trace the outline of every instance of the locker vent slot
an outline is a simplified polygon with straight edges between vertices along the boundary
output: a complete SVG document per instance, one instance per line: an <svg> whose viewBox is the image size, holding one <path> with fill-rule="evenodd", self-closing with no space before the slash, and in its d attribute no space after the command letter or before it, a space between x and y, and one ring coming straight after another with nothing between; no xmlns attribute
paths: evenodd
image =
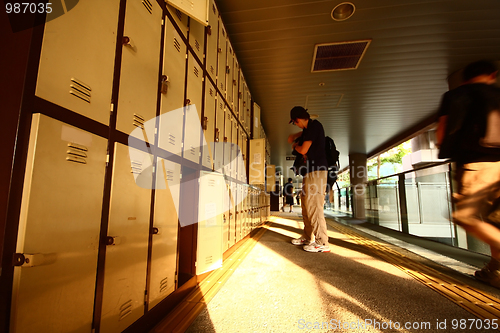
<svg viewBox="0 0 500 333"><path fill-rule="evenodd" d="M199 77L199 69L196 67L194 67L194 71L193 71L196 77Z"/></svg>
<svg viewBox="0 0 500 333"><path fill-rule="evenodd" d="M190 151L192 155L196 155L196 148L192 146L191 145Z"/></svg>
<svg viewBox="0 0 500 333"><path fill-rule="evenodd" d="M144 126L145 121L144 117L143 117L139 115L134 113L133 121L133 125L137 127L143 128Z"/></svg>
<svg viewBox="0 0 500 333"><path fill-rule="evenodd" d="M222 111L223 107L222 101L219 105L219 107Z"/></svg>
<svg viewBox="0 0 500 333"><path fill-rule="evenodd" d="M208 164L212 164L211 163L210 155L208 153L206 156L206 161Z"/></svg>
<svg viewBox="0 0 500 333"><path fill-rule="evenodd" d="M161 293L167 290L168 288L168 277L164 278L164 279L160 281L160 293Z"/></svg>
<svg viewBox="0 0 500 333"><path fill-rule="evenodd" d="M138 175L142 173L142 162L138 161L131 161L131 173Z"/></svg>
<svg viewBox="0 0 500 333"><path fill-rule="evenodd" d="M167 169L166 172L167 173L166 177L167 181L174 181L174 171Z"/></svg>
<svg viewBox="0 0 500 333"><path fill-rule="evenodd" d="M224 90L224 83L222 82L221 81L220 86L221 90Z"/></svg>
<svg viewBox="0 0 500 333"><path fill-rule="evenodd" d="M177 50L179 53L181 50L181 45L175 37L174 38L174 46Z"/></svg>
<svg viewBox="0 0 500 333"><path fill-rule="evenodd" d="M205 259L205 264L209 264L213 263L213 256L207 256Z"/></svg>
<svg viewBox="0 0 500 333"><path fill-rule="evenodd" d="M150 1L149 0L145 0L143 1L142 2L142 3L146 9L151 15L152 13L153 7Z"/></svg>
<svg viewBox="0 0 500 333"><path fill-rule="evenodd" d="M86 159L88 158L87 153L85 153L89 150L84 146L79 145L72 143L68 143L68 147L66 160L72 162L80 163L81 164L85 164L87 163Z"/></svg>
<svg viewBox="0 0 500 333"><path fill-rule="evenodd" d="M199 52L200 50L200 44L197 39L196 41L195 39L195 47Z"/></svg>
<svg viewBox="0 0 500 333"><path fill-rule="evenodd" d="M213 179L211 179L209 180L207 185L210 187L215 187L216 185L216 181Z"/></svg>
<svg viewBox="0 0 500 333"><path fill-rule="evenodd" d="M176 9L176 14L179 20L182 20L182 12L180 10Z"/></svg>
<svg viewBox="0 0 500 333"><path fill-rule="evenodd" d="M175 145L176 142L175 137L175 136L170 133L169 132L168 143L174 145Z"/></svg>
<svg viewBox="0 0 500 333"><path fill-rule="evenodd" d="M74 78L71 78L70 88L69 93L74 96L79 98L89 103L91 102L91 87L78 80Z"/></svg>
<svg viewBox="0 0 500 333"><path fill-rule="evenodd" d="M359 41L345 42L337 43L317 44L315 47L311 72L333 71L353 69L357 69L361 60L362 59L371 40L363 40Z"/></svg>
<svg viewBox="0 0 500 333"><path fill-rule="evenodd" d="M214 91L211 87L209 90L209 92L210 96L214 97Z"/></svg>
<svg viewBox="0 0 500 333"><path fill-rule="evenodd" d="M130 300L126 302L121 306L120 305L119 321L121 321L122 320L132 312L132 300Z"/></svg>
<svg viewBox="0 0 500 333"><path fill-rule="evenodd" d="M215 70L213 66L210 66L210 73L213 75L215 75Z"/></svg>

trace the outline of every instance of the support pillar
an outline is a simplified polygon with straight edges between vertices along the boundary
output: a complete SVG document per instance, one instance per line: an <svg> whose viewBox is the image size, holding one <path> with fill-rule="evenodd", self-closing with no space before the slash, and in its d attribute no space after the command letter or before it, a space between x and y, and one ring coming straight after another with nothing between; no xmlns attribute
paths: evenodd
<svg viewBox="0 0 500 333"><path fill-rule="evenodd" d="M350 181L353 195L352 196L353 218L365 220L365 197L367 177L367 158L366 154L358 153L352 153L349 155L350 175Z"/></svg>

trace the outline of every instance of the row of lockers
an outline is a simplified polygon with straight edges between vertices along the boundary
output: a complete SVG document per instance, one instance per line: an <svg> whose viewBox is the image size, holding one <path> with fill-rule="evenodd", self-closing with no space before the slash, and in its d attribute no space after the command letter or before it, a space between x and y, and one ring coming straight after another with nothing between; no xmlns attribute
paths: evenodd
<svg viewBox="0 0 500 333"><path fill-rule="evenodd" d="M35 95L58 106L130 136L131 146L94 134L88 122L76 127L38 113L33 113L17 243L11 311L11 332L90 332L93 328L101 332L121 332L144 315L177 288L179 226L198 223L196 274L220 267L223 252L248 234L269 216L269 197L261 189L246 184L247 147L251 128L251 96L216 8L212 0L207 28L168 5L166 14L156 1L85 0L64 15L47 23L44 30ZM125 6L121 59L116 61L116 47L119 24L120 5ZM197 178L183 177L183 163L178 161L187 161L213 171L198 170ZM95 279L103 262L103 283ZM106 245L103 259L101 249L104 231ZM197 207L183 199L196 197ZM107 186L111 187L108 202L104 199ZM112 168L107 177L106 169L111 160ZM100 325L92 327L97 317ZM104 181L111 176L110 186ZM164 152L158 155L155 146ZM119 83L113 80L119 73Z"/></svg>
<svg viewBox="0 0 500 333"><path fill-rule="evenodd" d="M176 289L177 243L178 227L198 223L196 270L197 276L222 266L222 253L264 222L269 215L269 195L257 187L231 181L220 172L201 171L196 178L183 177L181 164L152 155L145 151L115 142L115 150L106 242L106 254L100 332L120 332L144 315L145 308L151 309ZM16 254L20 260L15 272L11 321L11 332L58 331L89 332L93 320L104 183L107 158L107 140L41 114L35 114L33 118ZM198 198L198 207L193 207L192 201L184 202L185 208L195 212L195 220L182 215L182 198Z"/></svg>
<svg viewBox="0 0 500 333"><path fill-rule="evenodd" d="M185 14L167 5L168 15L164 16L162 9L155 1L146 6L140 0L128 1L126 5L118 98L112 103L117 27L120 0L101 1L89 0L79 4L70 12L46 24L45 28L36 89L36 95L46 100L106 125L110 124L110 113L116 115L116 129L128 135L153 144L157 138L157 147L193 161L213 170L219 170L234 158L224 156L222 145L218 149L213 147L213 143L229 142L238 145L244 161L248 159L246 149L251 131L251 95L216 7L212 0L208 27L188 18ZM243 170L236 170L233 176L243 182ZM159 117L156 109L160 89ZM253 120L260 126L260 116Z"/></svg>

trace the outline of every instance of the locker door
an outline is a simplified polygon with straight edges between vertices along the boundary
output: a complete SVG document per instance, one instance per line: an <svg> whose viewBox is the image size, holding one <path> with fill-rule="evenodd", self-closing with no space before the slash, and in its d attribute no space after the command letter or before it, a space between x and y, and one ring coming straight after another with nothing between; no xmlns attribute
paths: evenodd
<svg viewBox="0 0 500 333"><path fill-rule="evenodd" d="M224 203L223 212L224 210L223 217L223 242L222 240L223 247L223 251L227 250L230 247L229 242L229 237L230 239L229 232L229 218L230 208L229 210L230 204L230 191L229 184L226 179L225 182L225 191L223 194L223 205Z"/></svg>
<svg viewBox="0 0 500 333"><path fill-rule="evenodd" d="M224 128L225 126L224 135L224 159L223 157L224 163L223 161L224 169L224 174L229 177L231 176L231 164L230 166L231 160L231 147L232 133L231 131L233 126L232 125L232 116L229 110L225 108L225 121Z"/></svg>
<svg viewBox="0 0 500 333"><path fill-rule="evenodd" d="M206 69L209 76L216 82L217 73L218 49L218 11L215 4L215 0L210 0L209 13L209 25L207 28L207 42L206 65Z"/></svg>
<svg viewBox="0 0 500 333"><path fill-rule="evenodd" d="M182 148L182 133L184 118L184 97L186 58L186 47L177 31L169 20L166 20L164 51L164 60L162 74L163 85L167 89L162 89L159 125L158 142L159 147L177 155L181 156Z"/></svg>
<svg viewBox="0 0 500 333"><path fill-rule="evenodd" d="M217 76L217 85L220 92L226 99L227 97L226 91L227 89L226 84L226 80L227 74L226 76L227 56L227 37L225 28L221 20L219 18L218 48L218 53Z"/></svg>
<svg viewBox="0 0 500 333"><path fill-rule="evenodd" d="M233 91L233 102L234 106L233 107L234 113L238 115L238 119L244 124L243 114L240 110L239 99L239 82L240 70L238 62L235 53L234 66L234 70L232 71L233 75L232 77Z"/></svg>
<svg viewBox="0 0 500 333"><path fill-rule="evenodd" d="M116 143L111 194L105 270L101 325L101 332L121 332L144 314L144 303L146 279L150 209L151 198L152 156L139 150ZM144 188L144 184L149 184L149 188Z"/></svg>
<svg viewBox="0 0 500 333"><path fill-rule="evenodd" d="M236 184L236 189L237 193L236 197L237 201L236 208L236 242L237 242L242 239L242 197L243 199L242 185L240 184Z"/></svg>
<svg viewBox="0 0 500 333"><path fill-rule="evenodd" d="M202 63L204 59L204 54L205 26L198 22L193 19L189 19L189 42L196 55Z"/></svg>
<svg viewBox="0 0 500 333"><path fill-rule="evenodd" d="M150 281L149 300L149 310L175 290L177 247L178 221L179 196L181 169L180 165L158 157L157 162L157 171L155 198L155 203L153 231L152 255Z"/></svg>
<svg viewBox="0 0 500 333"><path fill-rule="evenodd" d="M231 44L228 39L227 46L227 51L226 74L226 89L227 93L226 98L229 105L235 114L237 115L236 111L234 109L233 88L233 86L234 58L235 58L233 49Z"/></svg>
<svg viewBox="0 0 500 333"><path fill-rule="evenodd" d="M188 104L185 109L185 122L184 129L183 152L183 157L198 164L200 161L200 148L202 131L201 126L201 116L203 73L203 71L190 52L188 58L187 92L187 100Z"/></svg>
<svg viewBox="0 0 500 333"><path fill-rule="evenodd" d="M76 112L99 122L108 125L111 100L114 65L119 4L119 0L102 1L98 0L82 1L70 11L45 25L44 34L39 66L37 85L35 94L41 98Z"/></svg>
<svg viewBox="0 0 500 333"><path fill-rule="evenodd" d="M235 206L236 200L236 184L232 181L230 181L229 184L229 239L229 247L233 246L235 244L236 240L236 223L235 212L236 204Z"/></svg>
<svg viewBox="0 0 500 333"><path fill-rule="evenodd" d="M124 31L123 47L119 94L118 100L116 128L129 136L135 128L144 128L144 123L156 117L156 104L157 106L159 58L161 42L162 10L156 1L144 1L148 6L138 1L128 1L126 9ZM136 131L134 135L139 134L138 138L148 142L154 142L154 137L144 131Z"/></svg>
<svg viewBox="0 0 500 333"><path fill-rule="evenodd" d="M16 251L27 259L21 267L15 267L12 300L11 332L19 333L46 332L90 332L93 318L93 311L102 199L106 161L107 141L102 138L75 128L43 115L35 114L33 118L25 177L18 238Z"/></svg>
<svg viewBox="0 0 500 333"><path fill-rule="evenodd" d="M216 116L216 124L214 150L215 155L214 166L214 170L220 173L225 173L224 166L224 147L225 143L224 140L225 126L224 128L225 120L225 113L224 104L221 99L217 98L216 101L217 105Z"/></svg>
<svg viewBox="0 0 500 333"><path fill-rule="evenodd" d="M214 157L215 128L216 98L216 91L212 84L207 80L206 83L205 99L204 122L204 133L205 143L203 147L203 156L202 160L204 166L213 169Z"/></svg>
<svg viewBox="0 0 500 333"><path fill-rule="evenodd" d="M197 252L196 274L198 275L221 267L223 256L223 229L223 220L222 216L223 208L223 197L225 190L225 182L222 174L202 171L200 175L200 180L198 229Z"/></svg>
<svg viewBox="0 0 500 333"><path fill-rule="evenodd" d="M238 144L237 146L238 140L238 125L237 121L235 117L232 117L232 138L231 143L232 141L231 150L231 167L230 165L231 171L231 177L236 180L238 176Z"/></svg>
<svg viewBox="0 0 500 333"><path fill-rule="evenodd" d="M239 77L238 90L238 107L240 115L244 117L246 113L246 110L243 105L244 99L244 80L243 73L240 68L239 74L238 72ZM248 132L247 126L248 126L247 122L245 118L243 123L244 123L247 130Z"/></svg>
<svg viewBox="0 0 500 333"><path fill-rule="evenodd" d="M188 24L188 15L184 14L178 9L166 3L166 7L168 11L172 16L176 25L178 26L182 33L185 38L187 38Z"/></svg>

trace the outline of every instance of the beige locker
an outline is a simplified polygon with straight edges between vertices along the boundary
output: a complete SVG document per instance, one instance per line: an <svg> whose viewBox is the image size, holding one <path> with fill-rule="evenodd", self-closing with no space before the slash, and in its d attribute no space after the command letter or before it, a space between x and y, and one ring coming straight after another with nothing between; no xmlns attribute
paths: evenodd
<svg viewBox="0 0 500 333"><path fill-rule="evenodd" d="M218 11L215 4L215 0L210 0L209 11L209 24L207 28L207 40L206 63L206 69L208 74L214 82L216 82L217 76L218 49L218 27L219 23L218 16Z"/></svg>
<svg viewBox="0 0 500 333"><path fill-rule="evenodd" d="M144 314L144 304L148 250L149 224L151 200L151 189L144 188L144 184L151 184L152 176L152 156L140 150L117 143L115 147L115 155L113 163L113 172L107 240L103 297L100 332L121 332Z"/></svg>
<svg viewBox="0 0 500 333"><path fill-rule="evenodd" d="M174 20L175 25L177 25L181 31L184 38L187 38L188 24L188 15L187 15L183 13L178 9L168 4L167 3L166 7L168 11L172 16Z"/></svg>
<svg viewBox="0 0 500 333"><path fill-rule="evenodd" d="M148 142L154 142L154 137L143 128L146 122L156 117L156 112L158 89L158 84L159 59L161 42L162 10L156 1L151 1L148 6L138 1L127 1L124 28L123 46L117 114L116 128L126 134ZM133 132L137 128L142 130Z"/></svg>
<svg viewBox="0 0 500 333"><path fill-rule="evenodd" d="M205 31L205 27L206 26L192 19L189 22L189 43L198 58L203 64L204 58L204 49Z"/></svg>
<svg viewBox="0 0 500 333"><path fill-rule="evenodd" d="M186 57L186 47L177 31L169 20L166 21L164 51L162 75L162 81L161 104L158 135L158 144L160 148L182 157L182 134L184 119L184 100Z"/></svg>
<svg viewBox="0 0 500 333"><path fill-rule="evenodd" d="M236 185L233 181L229 181L229 216L229 227L228 225L229 231L229 247L233 246L236 242L236 218L235 214L236 208Z"/></svg>
<svg viewBox="0 0 500 333"><path fill-rule="evenodd" d="M249 156L250 160L249 167L249 184L265 184L265 139L254 139L250 141L250 149Z"/></svg>
<svg viewBox="0 0 500 333"><path fill-rule="evenodd" d="M215 138L216 104L216 96L217 96L215 87L207 79L205 90L205 104L203 124L205 143L203 147L202 156L203 165L212 169L214 168Z"/></svg>
<svg viewBox="0 0 500 333"><path fill-rule="evenodd" d="M225 191L223 194L223 205L224 203L223 212L223 242L222 240L223 247L223 251L227 250L230 247L229 242L229 237L230 239L229 232L230 210L230 188L229 183L226 179L225 182Z"/></svg>
<svg viewBox="0 0 500 333"><path fill-rule="evenodd" d="M40 114L34 114L32 123L24 185L17 245L17 257L25 259L17 261L20 266L14 268L11 322L11 333L51 332L90 332L93 318L95 285L105 170L106 164L107 140Z"/></svg>
<svg viewBox="0 0 500 333"><path fill-rule="evenodd" d="M103 1L97 0L87 0L80 3L67 13L47 23L44 28L44 34L39 66L37 84L35 94L39 97L104 124L109 125L113 79L119 4L118 0Z"/></svg>
<svg viewBox="0 0 500 333"><path fill-rule="evenodd" d="M243 195L242 184L236 183L236 198L237 202L235 212L236 210L236 242L240 241L242 238L242 228L243 222L242 207Z"/></svg>
<svg viewBox="0 0 500 333"><path fill-rule="evenodd" d="M236 116L238 114L235 110L234 92L233 77L235 69L234 67L235 57L234 51L231 44L228 38L227 45L227 49L226 74L226 98L229 105L233 111Z"/></svg>
<svg viewBox="0 0 500 333"><path fill-rule="evenodd" d="M183 151L183 157L198 164L200 161L200 157L201 153L200 149L202 137L201 119L202 101L203 71L190 52L188 56L187 81L187 104L185 108Z"/></svg>
<svg viewBox="0 0 500 333"><path fill-rule="evenodd" d="M224 165L224 148L225 142L224 138L225 128L225 105L221 99L217 99L216 102L217 106L216 113L216 124L215 135L214 152L215 156L214 163L214 170L220 173L225 173Z"/></svg>
<svg viewBox="0 0 500 333"><path fill-rule="evenodd" d="M234 102L233 110L242 124L244 125L244 112L242 112L240 105L239 90L240 68L235 54L233 76L232 75L233 93L233 104Z"/></svg>
<svg viewBox="0 0 500 333"><path fill-rule="evenodd" d="M201 171L200 175L199 206L197 250L196 271L197 275L222 267L223 251L223 197L226 190L225 185L224 176L219 173Z"/></svg>
<svg viewBox="0 0 500 333"><path fill-rule="evenodd" d="M240 68L238 75L238 92L237 94L238 108L240 116L244 117L244 119L243 123L247 132L249 129L249 123L247 122L246 115L246 107L244 107L244 100L245 102L244 95L245 80L243 74L243 73Z"/></svg>
<svg viewBox="0 0 500 333"><path fill-rule="evenodd" d="M253 138L256 139L262 138L261 133L261 110L260 106L256 103L253 103L253 118L254 116L253 123L253 128L252 130Z"/></svg>
<svg viewBox="0 0 500 333"><path fill-rule="evenodd" d="M175 290L177 249L178 219L181 167L179 164L161 158L157 158L157 171L155 191L155 208L154 212L152 252L151 263L149 298L149 310Z"/></svg>
<svg viewBox="0 0 500 333"><path fill-rule="evenodd" d="M232 179L236 180L238 176L238 167L240 163L239 160L241 158L241 154L239 154L238 141L238 125L237 121L235 117L232 117L232 124L231 157L231 166L230 164L231 175Z"/></svg>
<svg viewBox="0 0 500 333"><path fill-rule="evenodd" d="M231 145L232 137L232 130L233 126L232 121L233 118L231 112L227 109L225 109L225 120L224 129L225 127L224 136L224 173L227 177L231 177L231 161L232 143Z"/></svg>
<svg viewBox="0 0 500 333"><path fill-rule="evenodd" d="M205 0L201 1L195 1L189 0L191 1L181 0L166 0L166 2L177 8L184 13L185 13L193 19L197 20L199 22L204 25L208 25L208 19L207 14L209 2Z"/></svg>
<svg viewBox="0 0 500 333"><path fill-rule="evenodd" d="M226 30L221 19L219 19L218 45L218 52L217 75L217 86L221 94L227 99L227 89L226 85L227 75L226 71L227 61L227 45L228 41L227 34Z"/></svg>

